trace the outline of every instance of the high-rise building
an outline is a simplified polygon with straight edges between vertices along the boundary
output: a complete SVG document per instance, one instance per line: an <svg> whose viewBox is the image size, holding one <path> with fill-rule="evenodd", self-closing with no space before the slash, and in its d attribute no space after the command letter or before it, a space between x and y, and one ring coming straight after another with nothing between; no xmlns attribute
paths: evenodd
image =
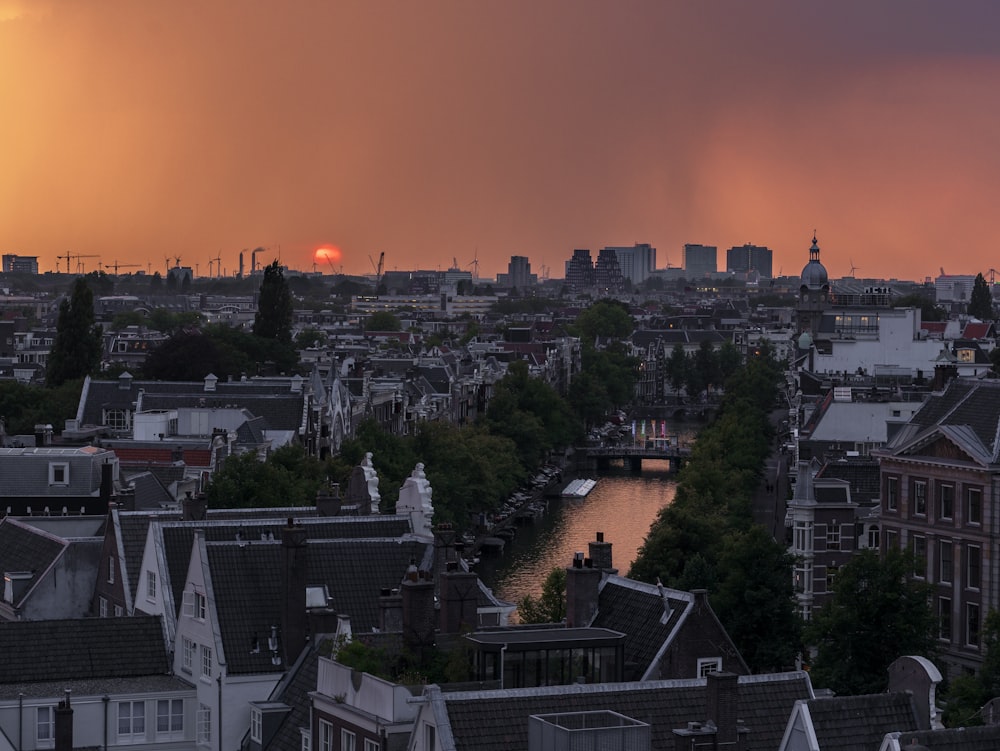
<svg viewBox="0 0 1000 751"><path fill-rule="evenodd" d="M524 256L511 256L508 266L508 280L511 287L522 290L537 283L537 276L531 274L531 266L528 257Z"/></svg>
<svg viewBox="0 0 1000 751"><path fill-rule="evenodd" d="M710 246L698 244L685 244L683 249L685 274L690 279L702 278L717 272L717 246Z"/></svg>
<svg viewBox="0 0 1000 751"><path fill-rule="evenodd" d="M585 288L594 286L595 281L593 260L589 249L575 249L571 258L565 264L565 279L567 285L577 288Z"/></svg>
<svg viewBox="0 0 1000 751"><path fill-rule="evenodd" d="M732 247L726 251L726 268L727 272L738 274L747 274L755 271L760 278L773 278L772 268L773 260L773 252L765 246L758 246L750 244Z"/></svg>
<svg viewBox="0 0 1000 751"><path fill-rule="evenodd" d="M37 257L31 256L20 256L13 254L2 254L2 267L3 273L13 273L38 274L38 266Z"/></svg>
<svg viewBox="0 0 1000 751"><path fill-rule="evenodd" d="M595 285L601 290L607 292L620 292L624 286L622 272L618 262L617 254L613 248L605 248L600 250L594 267Z"/></svg>
<svg viewBox="0 0 1000 751"><path fill-rule="evenodd" d="M637 243L633 246L609 246L604 250L613 251L617 257L618 264L623 278L628 280L634 285L644 282L656 267L656 249L647 243Z"/></svg>

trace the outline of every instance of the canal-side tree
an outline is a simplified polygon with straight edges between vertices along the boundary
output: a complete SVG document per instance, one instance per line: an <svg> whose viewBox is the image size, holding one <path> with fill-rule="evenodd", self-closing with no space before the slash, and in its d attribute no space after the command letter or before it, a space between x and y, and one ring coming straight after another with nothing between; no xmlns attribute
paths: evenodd
<svg viewBox="0 0 1000 751"><path fill-rule="evenodd" d="M550 572L543 583L541 593L537 598L527 594L518 603L518 620L524 624L536 624L561 623L566 617L566 583L567 573L564 568L556 567Z"/></svg>
<svg viewBox="0 0 1000 751"><path fill-rule="evenodd" d="M68 381L96 373L100 364L102 345L102 327L94 322L93 293L84 278L76 278L70 298L62 301L59 308L56 334L46 367L46 385L59 386Z"/></svg>
<svg viewBox="0 0 1000 751"><path fill-rule="evenodd" d="M811 673L813 684L819 688L829 688L839 695L876 694L885 690L888 666L902 655L933 657L936 649L937 623L930 605L931 585L912 579L913 560L909 554L897 548L888 548L880 558L878 551L865 550L856 554L837 573L832 585L832 595L805 628L804 640L816 650Z"/></svg>
<svg viewBox="0 0 1000 751"><path fill-rule="evenodd" d="M631 335L635 327L634 321L629 313L627 305L616 300L610 299L601 299L580 313L574 324L574 328L583 341L593 344L598 336L610 339L623 339Z"/></svg>

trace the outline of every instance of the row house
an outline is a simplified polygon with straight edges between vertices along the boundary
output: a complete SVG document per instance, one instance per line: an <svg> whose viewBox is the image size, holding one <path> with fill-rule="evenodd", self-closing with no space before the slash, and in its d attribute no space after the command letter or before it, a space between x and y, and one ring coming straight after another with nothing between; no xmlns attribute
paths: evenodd
<svg viewBox="0 0 1000 751"><path fill-rule="evenodd" d="M1000 381L956 378L944 391L932 394L923 406L877 455L881 464L881 520L883 545L913 551L914 577L933 584L933 606L938 618L938 634L942 658L952 675L977 668L983 659L982 626L987 611L1000 607L996 566L1000 553L996 514L1000 497Z"/></svg>

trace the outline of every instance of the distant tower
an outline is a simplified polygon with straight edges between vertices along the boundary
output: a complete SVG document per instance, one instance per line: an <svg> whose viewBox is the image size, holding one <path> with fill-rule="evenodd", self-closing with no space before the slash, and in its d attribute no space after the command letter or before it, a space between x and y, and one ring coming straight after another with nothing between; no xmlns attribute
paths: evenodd
<svg viewBox="0 0 1000 751"><path fill-rule="evenodd" d="M565 277L566 284L577 289L592 287L594 283L594 267L590 251L586 249L574 249L571 259L566 262Z"/></svg>
<svg viewBox="0 0 1000 751"><path fill-rule="evenodd" d="M527 256L511 256L508 266L508 281L511 287L522 291L528 288L532 284L531 279L532 275L530 262Z"/></svg>
<svg viewBox="0 0 1000 751"><path fill-rule="evenodd" d="M600 250L595 265L595 285L603 291L614 293L619 292L623 289L623 277L616 252L613 248L605 248Z"/></svg>
<svg viewBox="0 0 1000 751"><path fill-rule="evenodd" d="M241 280L244 276L244 253L242 250L239 255L239 277Z"/></svg>
<svg viewBox="0 0 1000 751"><path fill-rule="evenodd" d="M683 251L685 275L689 280L700 279L717 273L717 246L711 246L689 243L684 245Z"/></svg>
<svg viewBox="0 0 1000 751"><path fill-rule="evenodd" d="M828 309L830 301L829 296L830 288L827 271L820 261L820 251L815 232L809 252L809 261L803 269L801 276L801 282L796 310L798 329L800 333L808 332L814 341L824 312Z"/></svg>

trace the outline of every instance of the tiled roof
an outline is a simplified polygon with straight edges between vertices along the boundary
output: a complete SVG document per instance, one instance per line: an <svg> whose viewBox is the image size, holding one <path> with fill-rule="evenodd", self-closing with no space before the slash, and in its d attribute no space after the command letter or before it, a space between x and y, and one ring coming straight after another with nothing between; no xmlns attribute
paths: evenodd
<svg viewBox="0 0 1000 751"><path fill-rule="evenodd" d="M644 675L686 610L691 606L693 599L691 594L663 588L671 611L669 618L663 619L665 611L664 604L656 587L617 576L611 576L605 580L599 594L598 612L591 626L626 633L625 650L625 678L639 679Z"/></svg>
<svg viewBox="0 0 1000 751"><path fill-rule="evenodd" d="M302 744L300 728L310 726L311 700L308 693L317 689L317 681L319 653L330 640L325 640L316 647L305 651L301 660L294 668L294 672L279 683L269 700L283 703L289 706L290 710L283 720L281 725L267 747L268 751L301 751Z"/></svg>
<svg viewBox="0 0 1000 751"><path fill-rule="evenodd" d="M8 517L0 522L0 572L32 572L31 582L24 590L25 596L44 573L59 557L67 545L65 541L60 540L40 530L17 521Z"/></svg>
<svg viewBox="0 0 1000 751"><path fill-rule="evenodd" d="M444 748L449 729L456 751L504 751L528 748L528 717L538 714L610 710L651 725L651 749L674 749L672 730L686 727L688 721L706 721L706 679L690 679L609 684L582 684L511 690L441 693L432 688L429 695L445 712L451 728L437 728ZM773 750L778 748L795 701L810 698L812 691L807 675L800 672L739 677L738 717L750 730L745 751Z"/></svg>
<svg viewBox="0 0 1000 751"><path fill-rule="evenodd" d="M850 484L852 499L860 503L865 503L880 496L880 479L878 462L872 459L858 459L846 459L830 462L823 466L817 474L815 479L840 479L845 480Z"/></svg>
<svg viewBox="0 0 1000 751"><path fill-rule="evenodd" d="M888 732L915 730L919 723L912 693L907 692L814 699L808 702L808 710L819 746L824 751L858 751L862 749L878 749L883 738Z"/></svg>
<svg viewBox="0 0 1000 751"><path fill-rule="evenodd" d="M994 725L985 726L916 731L893 733L898 739L900 747L905 748L908 744L915 743L932 751L995 751L1000 748L1000 726Z"/></svg>
<svg viewBox="0 0 1000 751"><path fill-rule="evenodd" d="M96 678L121 678L169 674L170 668L160 617L136 616L124 618L101 618L0 622L0 641L4 648L4 658L0 662L0 684Z"/></svg>
<svg viewBox="0 0 1000 751"><path fill-rule="evenodd" d="M251 654L249 648L254 638L265 640L272 626L281 624L281 592L282 544L277 541L249 543L207 543L207 551L216 609L228 670L231 674L273 672L269 656L263 648L259 654ZM308 546L307 586L327 586L335 612L350 615L352 628L356 632L370 631L379 623L378 596L381 590L398 586L411 560L423 561L427 555L434 555L431 543L391 539L309 541Z"/></svg>
<svg viewBox="0 0 1000 751"><path fill-rule="evenodd" d="M120 533L119 543L124 555L123 564L133 601L136 594L142 562L151 515L138 512L124 513L117 513Z"/></svg>

